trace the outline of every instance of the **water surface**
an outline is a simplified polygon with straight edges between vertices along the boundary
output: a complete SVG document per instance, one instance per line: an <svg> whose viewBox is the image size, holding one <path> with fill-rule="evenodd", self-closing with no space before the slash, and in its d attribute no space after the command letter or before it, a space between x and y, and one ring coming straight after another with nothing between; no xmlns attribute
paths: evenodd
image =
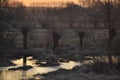
<svg viewBox="0 0 120 80"><path fill-rule="evenodd" d="M81 64L78 62L71 61L62 63L61 62L59 66L51 67L41 67L35 64L36 62L36 60L33 60L32 57L28 57L27 60L27 65L34 67L33 68L28 70L28 71L17 70L13 71L7 69L19 67L23 65L23 63L22 65L23 59L22 58L17 60L15 60L11 61L15 64L16 64L16 66L2 67L0 67L0 80L25 80L31 78L35 78L41 80L39 78L34 76L36 74L44 74L42 73L46 74L50 72L52 72L58 70L62 68L63 69L67 69L68 70L74 68L75 66L79 66ZM41 78L43 78L42 75Z"/></svg>

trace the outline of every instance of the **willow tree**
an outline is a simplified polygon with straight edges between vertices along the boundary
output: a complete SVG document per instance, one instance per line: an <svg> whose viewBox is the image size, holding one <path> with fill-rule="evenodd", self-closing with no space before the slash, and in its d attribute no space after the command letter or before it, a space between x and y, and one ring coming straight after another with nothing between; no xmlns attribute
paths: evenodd
<svg viewBox="0 0 120 80"><path fill-rule="evenodd" d="M97 0L98 1L94 2L92 6L89 6L89 14L88 14L91 18L89 19L93 21L92 24L95 24L94 26L96 27L99 25L99 27L102 27L103 27L103 28L108 30L108 36L105 37L108 37L107 46L107 48L111 48L112 44L113 41L117 34L117 30L119 26L120 22L120 4L119 0L107 0L103 1ZM112 61L112 54L108 54L109 58L109 62L111 65ZM97 26L96 25L96 24L97 22ZM101 25L102 23L102 26Z"/></svg>
<svg viewBox="0 0 120 80"><path fill-rule="evenodd" d="M61 33L58 33L60 32L56 30L52 30L52 35L51 33L53 40L53 49L56 50L54 49L58 48L59 42L61 37L62 37Z"/></svg>
<svg viewBox="0 0 120 80"><path fill-rule="evenodd" d="M116 29L118 28L119 24L119 19L120 13L119 15L120 9L120 4L119 0L114 0L100 1L99 0L97 1L92 5L91 9L93 14L89 16L92 16L92 19L94 19L94 24L96 20L97 21L99 21L97 23L99 24L103 24L105 29L108 29L108 35L109 33L108 37L109 35L108 39L107 46L111 46L110 45L112 42L114 38L117 34Z"/></svg>
<svg viewBox="0 0 120 80"><path fill-rule="evenodd" d="M120 10L118 9L120 9L118 5L110 0L106 1L103 5L103 7L105 18L105 24L108 29L109 35L108 44L107 45L111 44L111 43L116 35L117 34L116 29L116 25L117 27L116 23L118 19L116 18L118 18L120 14L119 15Z"/></svg>
<svg viewBox="0 0 120 80"><path fill-rule="evenodd" d="M8 11L9 13L8 6L8 0L0 0L0 47L5 47L6 46L7 48L6 44L7 44L6 40L4 36L4 32L8 31L9 21L9 15Z"/></svg>
<svg viewBox="0 0 120 80"><path fill-rule="evenodd" d="M120 3L116 4L118 3L114 3L114 1L110 0L109 0L103 3L103 12L105 16L104 15L105 19L104 17L105 23L105 25L108 29L109 36L107 46L110 47L112 47L110 45L114 39L117 34L117 26L120 26L118 25L120 21L120 16L119 18L120 14ZM112 56L113 55L109 54L109 63L112 64Z"/></svg>
<svg viewBox="0 0 120 80"><path fill-rule="evenodd" d="M32 16L25 6L21 3L14 3L12 11L14 16L12 20L11 21L11 22L13 26L12 28L17 31L21 33L22 35L23 49L24 50L23 53L24 51L23 56L23 66L26 66L27 55L27 51L26 51L28 48L28 36L31 29L32 31L32 26L33 28L32 24L31 20L32 22Z"/></svg>

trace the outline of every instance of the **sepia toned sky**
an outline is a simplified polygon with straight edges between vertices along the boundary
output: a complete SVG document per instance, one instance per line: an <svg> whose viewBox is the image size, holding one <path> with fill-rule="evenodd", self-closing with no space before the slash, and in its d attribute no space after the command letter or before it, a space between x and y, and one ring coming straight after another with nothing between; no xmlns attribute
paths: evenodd
<svg viewBox="0 0 120 80"><path fill-rule="evenodd" d="M25 5L27 6L31 6L32 3L48 3L51 4L52 7L53 4L52 3L55 3L56 2L56 3L60 3L60 2L74 2L74 3L78 3L78 0L14 0L14 1L19 1L22 2ZM49 5L50 6L50 5Z"/></svg>

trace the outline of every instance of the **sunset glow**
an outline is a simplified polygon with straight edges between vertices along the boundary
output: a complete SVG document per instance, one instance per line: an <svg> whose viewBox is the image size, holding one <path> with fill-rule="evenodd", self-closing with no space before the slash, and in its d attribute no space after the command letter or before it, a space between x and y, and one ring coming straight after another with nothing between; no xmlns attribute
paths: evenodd
<svg viewBox="0 0 120 80"><path fill-rule="evenodd" d="M11 1L15 1L22 2L24 5L29 6L33 6L33 4L37 4L38 5L39 3L39 6L55 6L59 4L59 3L63 3L72 2L76 4L78 3L78 0L13 0Z"/></svg>

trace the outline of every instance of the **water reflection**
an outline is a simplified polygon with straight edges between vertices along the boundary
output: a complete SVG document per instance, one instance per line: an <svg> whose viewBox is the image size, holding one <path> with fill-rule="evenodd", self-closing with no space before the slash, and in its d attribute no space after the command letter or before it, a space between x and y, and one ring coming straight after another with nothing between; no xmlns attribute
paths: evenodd
<svg viewBox="0 0 120 80"><path fill-rule="evenodd" d="M32 57L28 57L27 60L27 65L31 66L34 68L27 70L29 71L22 71L18 70L14 71L10 71L7 69L11 68L15 68L21 66L22 66L22 64L23 60L21 59L16 60L12 61L14 63L18 65L16 66L4 67L0 67L0 80L25 80L31 78L35 77L34 78L36 77L32 76L39 73L40 74L41 74L50 72L55 71L61 68L66 69L71 69L76 66L79 66L80 64L80 63L72 61L70 61L67 63L68 62L60 63L60 66L52 67L39 67L35 64L36 60L33 60ZM38 78L36 76L37 80Z"/></svg>
<svg viewBox="0 0 120 80"><path fill-rule="evenodd" d="M38 65L35 64L36 60L33 60L32 57L27 57L27 65L29 66L33 66L34 67ZM22 66L23 64L23 58L16 60L11 61L18 66Z"/></svg>
<svg viewBox="0 0 120 80"><path fill-rule="evenodd" d="M1 71L0 76L0 80L21 80L22 78L22 71L12 71L4 70L6 71Z"/></svg>
<svg viewBox="0 0 120 80"><path fill-rule="evenodd" d="M76 66L80 66L81 64L79 62L69 61L69 63L61 63L60 68L67 69L68 70L74 68Z"/></svg>

